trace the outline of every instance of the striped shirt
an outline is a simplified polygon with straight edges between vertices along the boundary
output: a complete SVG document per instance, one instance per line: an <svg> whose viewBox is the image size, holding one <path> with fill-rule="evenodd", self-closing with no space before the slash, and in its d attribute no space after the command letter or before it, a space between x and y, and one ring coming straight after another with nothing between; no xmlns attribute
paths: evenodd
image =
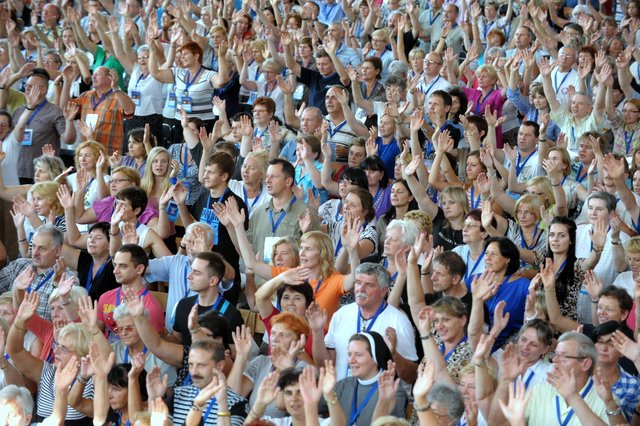
<svg viewBox="0 0 640 426"><path fill-rule="evenodd" d="M175 425L184 425L191 407L200 390L196 387L192 385L177 387L173 397L173 405L172 420ZM230 389L227 389L227 398L228 410L231 414L231 425L236 426L242 426L247 415L246 410L247 400ZM203 406L203 415L201 424L214 426L217 425L217 415L219 408L216 400L210 408L211 398ZM209 410L209 417L205 416Z"/></svg>
<svg viewBox="0 0 640 426"><path fill-rule="evenodd" d="M180 111L183 107L183 100L190 97L191 108L191 112L188 113L189 117L196 117L206 121L215 119L213 112L212 100L214 88L211 82L211 78L217 74L213 71L202 68L199 70L197 76L190 73L188 69L173 67L172 71L174 78L175 84L176 102L175 119L180 121ZM193 83L188 85L188 82L195 79Z"/></svg>
<svg viewBox="0 0 640 426"><path fill-rule="evenodd" d="M38 417L43 418L50 416L53 412L54 402L56 395L54 380L56 369L55 365L45 362L43 365L42 375L38 386L37 405L37 413ZM87 424L91 424L91 421L84 415L74 409L68 405L65 420L87 420ZM88 383L84 386L83 397L86 399L93 399L94 389L92 379L89 379Z"/></svg>

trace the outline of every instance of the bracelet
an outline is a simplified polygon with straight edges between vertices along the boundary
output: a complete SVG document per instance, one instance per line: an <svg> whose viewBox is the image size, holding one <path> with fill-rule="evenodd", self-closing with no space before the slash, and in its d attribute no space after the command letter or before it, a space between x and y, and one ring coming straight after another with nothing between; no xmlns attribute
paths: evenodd
<svg viewBox="0 0 640 426"><path fill-rule="evenodd" d="M72 298L70 297L69 296L66 300L66 302L61 300L61 304L64 306L65 306L69 305L72 301Z"/></svg>
<svg viewBox="0 0 640 426"><path fill-rule="evenodd" d="M426 334L428 335L420 336L421 341L422 340L430 340L428 339L432 338L433 334L431 333Z"/></svg>
<svg viewBox="0 0 640 426"><path fill-rule="evenodd" d="M334 390L332 397L332 399L328 400L327 398L327 402L331 405L335 405L338 401L337 395Z"/></svg>
<svg viewBox="0 0 640 426"><path fill-rule="evenodd" d="M177 184L177 178L175 177L171 177L170 180L170 184L173 185Z"/></svg>
<svg viewBox="0 0 640 426"><path fill-rule="evenodd" d="M120 234L119 230L114 233L110 231L109 234L112 236L119 236Z"/></svg>
<svg viewBox="0 0 640 426"><path fill-rule="evenodd" d="M606 414L609 416L617 416L621 414L622 414L622 410L621 411L620 407L619 407L614 410L606 410Z"/></svg>
<svg viewBox="0 0 640 426"><path fill-rule="evenodd" d="M429 272L420 272L421 277L422 276L426 276L432 274Z"/></svg>
<svg viewBox="0 0 640 426"><path fill-rule="evenodd" d="M25 238L21 239L20 239L16 242L20 243L25 242L28 240Z"/></svg>
<svg viewBox="0 0 640 426"><path fill-rule="evenodd" d="M201 412L203 411L203 406L199 406L195 404L194 403L191 407L191 410Z"/></svg>
<svg viewBox="0 0 640 426"><path fill-rule="evenodd" d="M88 383L88 379L83 378L81 375L78 375L77 378L77 382L83 385L86 385Z"/></svg>
<svg viewBox="0 0 640 426"><path fill-rule="evenodd" d="M100 329L98 329L98 331L94 333L90 333L94 336L96 336L102 333Z"/></svg>
<svg viewBox="0 0 640 426"><path fill-rule="evenodd" d="M600 249L593 247L593 251L597 253L601 253L603 251L604 247L598 248Z"/></svg>
<svg viewBox="0 0 640 426"><path fill-rule="evenodd" d="M0 90L5 90L8 88L4 85L0 85Z"/></svg>
<svg viewBox="0 0 640 426"><path fill-rule="evenodd" d="M552 187L557 187L561 186L561 183L555 184L552 183Z"/></svg>
<svg viewBox="0 0 640 426"><path fill-rule="evenodd" d="M621 240L616 240L618 241L611 240L611 244L614 245L622 245Z"/></svg>
<svg viewBox="0 0 640 426"><path fill-rule="evenodd" d="M34 108L30 108L27 106L26 105L25 109L30 111L34 111L36 109Z"/></svg>
<svg viewBox="0 0 640 426"><path fill-rule="evenodd" d="M23 332L27 330L26 329L22 327L19 327L14 321L13 326L14 327L18 330Z"/></svg>
<svg viewBox="0 0 640 426"><path fill-rule="evenodd" d="M218 417L229 417L231 416L231 412L230 411L226 411L224 412L218 411L217 414Z"/></svg>
<svg viewBox="0 0 640 426"><path fill-rule="evenodd" d="M472 362L472 364L476 367L482 367L487 365L486 359L482 359L481 361L477 362Z"/></svg>
<svg viewBox="0 0 640 426"><path fill-rule="evenodd" d="M417 412L425 412L430 410L431 408L431 407L430 403L426 402L428 403L424 406L422 407L418 406L414 401L414 407Z"/></svg>
<svg viewBox="0 0 640 426"><path fill-rule="evenodd" d="M598 299L590 299L591 301L591 303L596 304L598 303Z"/></svg>
<svg viewBox="0 0 640 426"><path fill-rule="evenodd" d="M546 137L545 139L539 139L539 142L543 142L543 143L547 141Z"/></svg>

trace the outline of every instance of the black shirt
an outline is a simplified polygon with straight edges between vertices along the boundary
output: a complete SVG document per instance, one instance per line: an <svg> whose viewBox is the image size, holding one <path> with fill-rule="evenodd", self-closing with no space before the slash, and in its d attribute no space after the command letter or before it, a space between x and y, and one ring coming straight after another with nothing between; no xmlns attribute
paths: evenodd
<svg viewBox="0 0 640 426"><path fill-rule="evenodd" d="M116 281L113 271L113 266L112 259L109 257L103 268L102 265L95 265L94 268L95 276L91 282L90 288L88 288L88 292L93 301L97 301L102 294L119 287L119 285ZM80 285L86 288L88 287L90 278L90 270L93 264L92 256L87 252L83 250L79 252L77 272Z"/></svg>
<svg viewBox="0 0 640 426"><path fill-rule="evenodd" d="M191 334L188 329L188 317L192 308L196 302L197 296L190 296L179 301L176 307L173 330L181 334L182 342L184 346L191 346ZM242 316L232 303L221 297L220 302L210 306L204 306L198 305L198 315L203 314L210 310L217 310L220 316L226 319L230 325L230 330L234 331L239 327L244 324Z"/></svg>
<svg viewBox="0 0 640 426"><path fill-rule="evenodd" d="M323 115L327 114L325 103L325 96L330 86L337 85L343 86L340 77L337 72L327 77L323 77L319 72L307 68L301 67L301 71L299 81L309 87L309 104L320 109Z"/></svg>
<svg viewBox="0 0 640 426"><path fill-rule="evenodd" d="M434 247L443 246L445 251L450 251L456 246L464 244L462 236L462 230L455 230L450 226L444 226L448 222L444 216L444 211L440 208L438 208L438 212L436 216L433 220L433 225Z"/></svg>

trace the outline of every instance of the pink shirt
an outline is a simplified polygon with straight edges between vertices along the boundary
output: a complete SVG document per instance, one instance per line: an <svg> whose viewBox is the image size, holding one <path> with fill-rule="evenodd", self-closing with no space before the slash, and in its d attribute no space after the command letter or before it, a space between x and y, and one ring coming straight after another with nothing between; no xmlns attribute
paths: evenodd
<svg viewBox="0 0 640 426"><path fill-rule="evenodd" d="M501 117L503 108L506 98L502 96L502 91L500 88L496 88L484 98L480 89L477 89L462 87L469 101L473 103L472 113L479 116L484 116L486 107L489 106L493 112L497 112L497 117ZM501 126L496 129L496 140L498 149L503 147Z"/></svg>
<svg viewBox="0 0 640 426"><path fill-rule="evenodd" d="M96 215L97 221L102 222L110 222L114 210L115 196L110 196L100 200L96 200L92 206ZM147 225L149 221L155 217L158 217L158 213L149 202L139 218L140 223Z"/></svg>
<svg viewBox="0 0 640 426"><path fill-rule="evenodd" d="M120 287L109 291L100 296L98 303L98 319L106 324L106 332L111 333L116 326L116 322L113 318L113 312L118 305L124 301L124 295ZM143 297L144 304L150 320L153 326L159 333L164 334L164 311L160 304L147 289L143 289L137 294Z"/></svg>

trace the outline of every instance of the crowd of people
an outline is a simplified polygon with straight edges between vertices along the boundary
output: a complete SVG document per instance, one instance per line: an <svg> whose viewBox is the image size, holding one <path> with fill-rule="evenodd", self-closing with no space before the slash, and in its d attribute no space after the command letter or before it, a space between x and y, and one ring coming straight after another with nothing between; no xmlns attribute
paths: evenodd
<svg viewBox="0 0 640 426"><path fill-rule="evenodd" d="M619 425L640 423L640 151L640 3L636 0L268 0L56 0L10 0L0 3L0 201L16 225L0 230L0 422L9 425L359 425Z"/></svg>

